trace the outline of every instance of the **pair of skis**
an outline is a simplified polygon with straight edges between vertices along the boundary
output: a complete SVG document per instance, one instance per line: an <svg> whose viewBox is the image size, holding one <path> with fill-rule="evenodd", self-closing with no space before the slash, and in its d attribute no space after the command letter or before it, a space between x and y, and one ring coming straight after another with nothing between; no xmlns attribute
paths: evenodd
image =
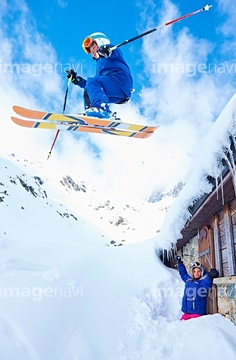
<svg viewBox="0 0 236 360"><path fill-rule="evenodd" d="M153 135L158 126L148 126L123 122L119 119L101 119L94 117L89 117L83 114L74 115L72 114L59 114L27 109L17 106L13 106L13 109L18 116L25 117L22 119L14 116L10 118L16 124L24 127L41 129L64 130L77 132L105 134L139 138L147 138Z"/></svg>

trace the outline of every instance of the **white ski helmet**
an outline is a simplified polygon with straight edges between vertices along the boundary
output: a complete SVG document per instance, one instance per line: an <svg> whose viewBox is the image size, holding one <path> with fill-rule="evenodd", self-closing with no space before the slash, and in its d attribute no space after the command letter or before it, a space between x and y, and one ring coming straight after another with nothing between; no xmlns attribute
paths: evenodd
<svg viewBox="0 0 236 360"><path fill-rule="evenodd" d="M190 269L193 275L193 271L195 268L199 268L200 269L202 273L201 276L203 277L205 273L205 269L204 268L199 262L196 261L190 264Z"/></svg>
<svg viewBox="0 0 236 360"><path fill-rule="evenodd" d="M93 43L95 41L99 48L101 45L105 45L110 44L110 41L108 37L104 34L100 32L96 32L92 34L85 38L82 44L82 46L85 52L88 54L90 53L90 48Z"/></svg>

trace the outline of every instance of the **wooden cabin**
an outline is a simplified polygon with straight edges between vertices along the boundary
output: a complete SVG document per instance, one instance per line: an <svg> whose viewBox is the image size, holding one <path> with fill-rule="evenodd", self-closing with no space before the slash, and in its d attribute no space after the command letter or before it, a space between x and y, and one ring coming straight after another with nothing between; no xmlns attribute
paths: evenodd
<svg viewBox="0 0 236 360"><path fill-rule="evenodd" d="M236 188L234 171L228 166L217 185L215 185L210 193L205 195L194 203L189 209L191 216L181 232L183 237L177 241L177 251L183 258L184 263L187 265L194 261L199 261L208 272L213 266L219 271L220 277L214 280L213 288L210 290L208 300L208 313L211 314L218 312L232 320L236 325ZM209 178L209 181L214 181L214 179ZM171 266L174 266L173 260Z"/></svg>
<svg viewBox="0 0 236 360"><path fill-rule="evenodd" d="M193 261L199 261L208 272L214 266L219 272L220 276L213 281L213 285L208 297L208 314L220 313L231 320L236 326L236 129L235 125L236 115L236 95L235 93L214 124L201 146L196 163L192 165L193 172L188 172L196 178L186 179L187 191L181 190L176 200L176 209L181 212L180 219L184 221L178 230L181 235L179 239L170 238L174 243L171 255L175 254L177 244L177 251L187 266ZM169 251L163 252L163 261L167 266L176 267L176 260L170 260ZM168 222L168 212L166 222L168 231L176 219L171 211ZM194 195L201 194L201 189L212 189L193 202ZM181 204L188 204L188 209L180 209ZM199 178L199 189L195 189L197 182ZM165 228L163 232L164 236L169 233ZM208 150L210 156L203 157ZM201 186L202 181L207 186ZM211 160L211 164L206 163Z"/></svg>

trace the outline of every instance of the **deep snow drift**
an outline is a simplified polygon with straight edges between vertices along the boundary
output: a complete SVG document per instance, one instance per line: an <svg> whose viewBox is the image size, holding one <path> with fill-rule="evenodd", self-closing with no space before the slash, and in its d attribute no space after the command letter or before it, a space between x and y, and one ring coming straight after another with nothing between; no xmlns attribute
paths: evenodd
<svg viewBox="0 0 236 360"><path fill-rule="evenodd" d="M175 360L187 358L196 359L213 357L220 360L225 356L230 360L235 358L236 342L236 327L228 320L218 314L184 322L178 321L181 315L180 306L183 289L183 285L176 270L166 268L157 257L155 250L155 239L143 241L139 237L136 244L133 239L123 246L113 246L110 242L111 238L92 224L93 218L88 222L76 212L73 192L66 197L64 186L59 187L60 179L48 173L46 178L43 169L35 170L29 164L1 158L0 198L1 226L0 235L0 358L6 360L42 360L46 359L69 360L142 360L171 359ZM26 186L33 178L35 187ZM71 195L71 208L68 202Z"/></svg>

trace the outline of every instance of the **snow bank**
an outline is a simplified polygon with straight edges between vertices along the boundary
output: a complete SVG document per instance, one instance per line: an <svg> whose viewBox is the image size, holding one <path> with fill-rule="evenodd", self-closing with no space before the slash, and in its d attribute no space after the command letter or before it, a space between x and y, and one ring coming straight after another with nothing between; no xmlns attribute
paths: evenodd
<svg viewBox="0 0 236 360"><path fill-rule="evenodd" d="M179 279L177 271L165 268L153 252L154 243L150 241L142 244L132 245L117 248L82 244L66 241L57 243L46 238L41 241L33 241L0 239L1 261L0 281L1 285L0 330L0 358L6 360L19 360L41 360L45 359L70 360L78 359L89 360L110 360L183 359L187 353L190 359L209 358L214 352L214 359L221 360L225 355L230 360L235 358L236 342L236 327L228 320L219 315L209 316L185 322L179 322L183 284Z"/></svg>
<svg viewBox="0 0 236 360"><path fill-rule="evenodd" d="M38 194L35 202L34 195L18 184L14 167L3 161L1 169L1 186L3 200L0 204L1 219L0 234L0 360L42 360L46 359L69 360L142 360L171 359L175 360L187 358L192 360L211 357L213 352L215 360L220 360L226 355L228 360L235 359L236 341L236 327L229 321L219 315L207 316L186 322L179 322L183 284L176 270L165 268L155 253L155 239L141 243L122 246L108 246L110 239L102 234L98 229L71 210L65 200L61 201L58 192L53 193L56 199L44 198L37 187L34 189ZM32 180L32 174L27 174L27 166L25 166L23 180L27 181ZM68 217L62 214L74 214Z"/></svg>

